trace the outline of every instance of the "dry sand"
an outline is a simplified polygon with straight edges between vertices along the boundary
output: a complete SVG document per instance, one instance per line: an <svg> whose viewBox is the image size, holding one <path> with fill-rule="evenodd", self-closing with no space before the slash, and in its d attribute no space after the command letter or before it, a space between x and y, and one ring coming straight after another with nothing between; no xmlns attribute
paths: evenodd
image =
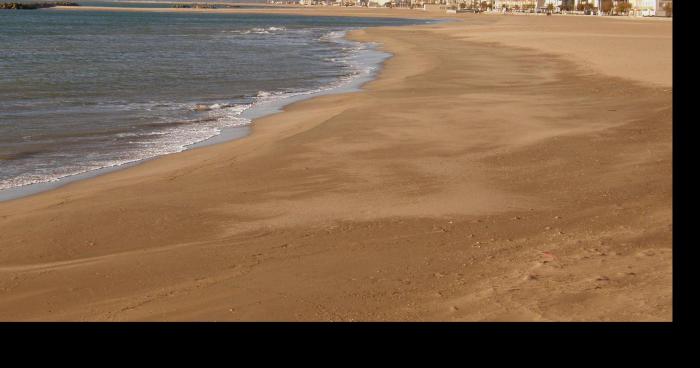
<svg viewBox="0 0 700 368"><path fill-rule="evenodd" d="M0 203L0 320L286 320L355 321L370 320L609 321L667 321L672 319L672 164L671 22L570 17L459 15L461 22L355 31L352 38L379 42L395 56L387 61L378 79L366 85L364 92L320 97L293 104L282 113L255 120L253 135L244 139L167 156L134 167L19 200ZM286 9L305 14L428 14L403 10Z"/></svg>

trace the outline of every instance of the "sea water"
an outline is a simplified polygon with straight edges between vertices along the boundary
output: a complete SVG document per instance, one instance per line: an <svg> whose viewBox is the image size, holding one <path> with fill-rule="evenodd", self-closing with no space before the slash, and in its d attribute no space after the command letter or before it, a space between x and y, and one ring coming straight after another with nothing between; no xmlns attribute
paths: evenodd
<svg viewBox="0 0 700 368"><path fill-rule="evenodd" d="M184 150L198 143L221 140L221 133L250 125L255 106L275 106L321 92L335 89L372 73L382 58L372 45L349 41L342 37L347 30L364 27L418 23L426 21L373 18L319 17L287 15L68 11L53 10L0 11L0 200L16 197L18 187L37 186L80 175Z"/></svg>

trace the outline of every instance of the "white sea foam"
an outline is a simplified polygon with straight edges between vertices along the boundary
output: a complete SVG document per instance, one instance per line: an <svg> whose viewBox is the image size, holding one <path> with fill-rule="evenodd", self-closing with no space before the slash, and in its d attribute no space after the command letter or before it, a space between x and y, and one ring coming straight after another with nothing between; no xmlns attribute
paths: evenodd
<svg viewBox="0 0 700 368"><path fill-rule="evenodd" d="M34 170L35 171L0 181L0 190L40 183L53 182L72 176L99 169L123 165L158 156L184 151L191 145L220 134L223 128L250 125L250 120L239 115L251 106L250 104L223 104L217 103L210 105L211 109L200 121L207 121L201 124L194 120L176 126L148 132L127 132L115 134L117 138L130 138L129 143L140 145L141 149L132 151L118 158L105 160L100 153L89 154L93 160L86 160L77 165ZM114 151L108 154L115 155Z"/></svg>
<svg viewBox="0 0 700 368"><path fill-rule="evenodd" d="M273 26L265 28L259 27L255 27L250 29L242 30L235 30L225 31L223 32L238 34L268 34L281 32L286 31L286 27L276 27Z"/></svg>

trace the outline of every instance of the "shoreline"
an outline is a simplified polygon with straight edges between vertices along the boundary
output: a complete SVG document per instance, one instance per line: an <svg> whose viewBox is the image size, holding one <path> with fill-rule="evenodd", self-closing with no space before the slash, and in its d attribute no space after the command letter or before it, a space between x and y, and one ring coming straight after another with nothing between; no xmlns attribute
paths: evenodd
<svg viewBox="0 0 700 368"><path fill-rule="evenodd" d="M270 115L283 112L285 107L298 102L324 95L355 92L361 91L363 85L371 81L381 68L382 62L392 56L388 53L377 51L376 46L369 42L363 42L368 52L368 65L362 65L370 68L370 72L358 71L357 75L350 80L344 81L340 80L330 85L322 86L312 90L271 100L255 102L252 106L241 113L240 117L248 119L249 123L243 126L224 127L218 134L201 141L185 146L182 151L175 152L104 167L66 176L53 180L28 184L12 188L0 189L0 203L24 198L60 188L69 184L130 168L164 156L245 138L251 134L252 126L257 119ZM353 30L345 30L342 39L349 41L345 35Z"/></svg>
<svg viewBox="0 0 700 368"><path fill-rule="evenodd" d="M170 155L130 168L15 201L0 202L0 301L1 320L230 320L597 321L671 321L671 284L671 92L667 73L646 74L651 64L670 69L670 28L666 21L634 24L634 34L615 23L584 19L573 23L539 17L487 17L463 15L467 22L366 29L348 35L355 40L376 42L394 55L360 93L326 95L288 105L282 113L265 116L256 122L253 133L245 139ZM622 72L617 53L648 58ZM534 34L550 34L545 45L521 31L525 27ZM564 41L581 34L591 38L568 47Z"/></svg>

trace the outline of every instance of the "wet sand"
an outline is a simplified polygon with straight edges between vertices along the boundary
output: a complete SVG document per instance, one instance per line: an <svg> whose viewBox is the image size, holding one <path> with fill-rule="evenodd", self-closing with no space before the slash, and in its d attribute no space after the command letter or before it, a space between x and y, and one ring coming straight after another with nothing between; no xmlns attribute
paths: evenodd
<svg viewBox="0 0 700 368"><path fill-rule="evenodd" d="M251 137L171 155L130 168L22 199L0 203L0 320L305 320L336 321L392 320L583 321L671 321L672 234L671 227L672 139L671 22L571 17L459 15L456 22L419 26L373 28L351 33L353 39L378 42L393 55L377 78L361 92L319 97L289 105L284 112L256 120ZM329 8L314 12L332 15L346 10Z"/></svg>

